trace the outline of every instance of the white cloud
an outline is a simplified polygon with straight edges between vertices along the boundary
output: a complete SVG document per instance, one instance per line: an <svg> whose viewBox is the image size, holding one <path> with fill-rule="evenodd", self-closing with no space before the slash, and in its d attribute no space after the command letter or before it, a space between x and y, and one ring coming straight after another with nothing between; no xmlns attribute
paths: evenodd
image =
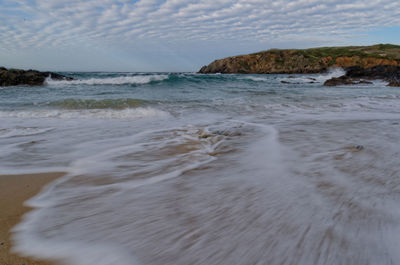
<svg viewBox="0 0 400 265"><path fill-rule="evenodd" d="M344 43L354 33L360 33L379 26L400 26L400 2L396 0L373 0L369 1L313 0L284 1L262 0L203 0L199 1L177 0L89 0L85 1L75 0L0 0L0 50L42 49L61 47L80 47L84 46L115 47L122 44L135 46L140 43L155 42L172 42L182 46L189 41L213 41L230 45L234 43L256 42L268 44L286 41L291 43L302 42L308 39L310 43L314 40L328 43Z"/></svg>

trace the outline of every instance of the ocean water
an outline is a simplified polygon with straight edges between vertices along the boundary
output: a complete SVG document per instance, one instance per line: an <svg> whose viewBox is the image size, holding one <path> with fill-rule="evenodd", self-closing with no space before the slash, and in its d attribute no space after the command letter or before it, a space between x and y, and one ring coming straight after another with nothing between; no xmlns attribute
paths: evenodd
<svg viewBox="0 0 400 265"><path fill-rule="evenodd" d="M203 75L188 73L63 73L76 78L73 82L48 80L43 87L0 87L0 174L64 171L66 175L45 187L41 193L27 202L34 210L25 216L23 222L14 228L15 251L32 257L56 259L70 265L134 265L241 264L400 264L400 90L377 81L370 85L327 87L321 86L326 79L343 74L339 69L326 74L306 75Z"/></svg>

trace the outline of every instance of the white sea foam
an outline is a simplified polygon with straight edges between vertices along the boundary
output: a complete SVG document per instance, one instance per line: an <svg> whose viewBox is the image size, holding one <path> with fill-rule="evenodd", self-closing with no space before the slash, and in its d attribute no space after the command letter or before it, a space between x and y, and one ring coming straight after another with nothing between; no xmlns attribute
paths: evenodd
<svg viewBox="0 0 400 265"><path fill-rule="evenodd" d="M21 136L26 136L40 134L53 130L53 128L48 128L30 127L26 127L16 126L18 127L10 128L0 128L0 138L16 137Z"/></svg>
<svg viewBox="0 0 400 265"><path fill-rule="evenodd" d="M206 104L178 102L167 108L178 116L174 119L166 112L153 108L103 109L29 109L14 111L0 111L1 128L56 128L52 131L23 138L13 137L10 130L2 132L7 138L0 138L2 156L0 172L5 172L13 166L19 170L41 168L55 171L53 166L58 166L67 174L49 185L26 204L35 207L14 230L15 252L39 258L60 259L66 264L84 265L89 264L154 264L173 265L200 264L259 264L267 260L272 264L323 264L333 260L341 264L386 264L397 263L386 246L392 245L385 234L392 232L398 218L396 185L398 181L398 149L400 112L398 91L392 88L368 86L364 90L357 87L331 89L317 85L303 89L283 89L265 97L249 95L248 91L262 84L268 87L268 82L258 84L249 82L249 86L242 90L243 94L212 94L220 91L211 86ZM311 76L320 82L342 72ZM311 81L307 76L295 75L298 83ZM270 78L273 87L282 75ZM234 75L229 82L247 77ZM144 119L144 117L166 117L165 119ZM352 150L360 144L364 148ZM207 80L207 89L213 81Z"/></svg>
<svg viewBox="0 0 400 265"><path fill-rule="evenodd" d="M126 265L134 265L141 264L134 260L135 258L116 246L98 243L94 244L89 244L75 241L71 242L61 241L44 241L33 231L28 228L42 217L39 211L34 211L27 214L22 222L13 228L13 232L16 232L13 237L16 243L11 250L16 253L24 253L25 256L38 257L45 259L55 260L60 261L66 264L83 265L93 264L102 265L109 265L113 264ZM27 202L26 205L33 207L39 207L33 202ZM107 252L107 256L103 254Z"/></svg>
<svg viewBox="0 0 400 265"><path fill-rule="evenodd" d="M70 174L76 175L107 174L119 177L148 175L147 179L139 180L134 180L129 187L136 187L154 183L179 176L185 171L196 168L215 159L215 157L208 155L214 152L223 141L223 137L219 135L208 134L203 138L204 131L195 129L189 127L184 129L172 128L165 130L156 130L144 131L125 139L123 145L105 149L105 151L78 160L72 163L69 170ZM174 156L168 155L164 155L163 152L176 153ZM192 150L185 151L188 145ZM155 174L149 172L163 172ZM116 158L111 160L111 156ZM143 157L147 159L142 161Z"/></svg>
<svg viewBox="0 0 400 265"><path fill-rule="evenodd" d="M277 80L286 81L290 83L308 83L312 82L321 83L325 82L325 81L334 77L338 77L344 75L345 71L341 68L330 68L328 72L319 74L305 75L291 75L291 78L285 77L280 78Z"/></svg>
<svg viewBox="0 0 400 265"><path fill-rule="evenodd" d="M78 79L76 80L54 80L48 77L45 82L48 85L111 85L134 84L144 84L149 83L155 81L161 81L167 79L169 75L136 75L134 76L123 76L103 78Z"/></svg>
<svg viewBox="0 0 400 265"><path fill-rule="evenodd" d="M318 74L314 76L313 77L318 81L323 82L329 79L334 77L338 77L344 75L345 73L344 69L342 68L330 68L327 73L322 74Z"/></svg>
<svg viewBox="0 0 400 265"><path fill-rule="evenodd" d="M320 74L304 75L295 74L290 77L291 78L285 77L279 77L278 80L280 80L295 83L309 83L311 82L322 83L327 80L333 77L338 77L345 74L345 71L341 68L333 68L328 71L328 72ZM238 79L251 80L257 82L267 82L272 80L271 77L260 75L261 76L247 75L243 75L245 76L240 76L240 78Z"/></svg>
<svg viewBox="0 0 400 265"><path fill-rule="evenodd" d="M253 76L249 75L250 76L246 76L242 77L243 79L250 80L257 82L263 82L271 80L270 78L264 77Z"/></svg>
<svg viewBox="0 0 400 265"><path fill-rule="evenodd" d="M44 239L34 228L49 210L63 200L84 194L90 194L94 192L106 193L112 189L132 191L137 188L176 178L186 171L191 170L217 159L208 153L215 151L223 141L220 135L202 137L208 131L189 127L187 128L173 128L166 130L152 130L141 132L124 140L136 141L139 143L120 146L80 160L72 164L68 174L47 186L43 192L25 203L29 206L38 209L27 214L22 222L13 228L15 244L13 251L29 256L57 260L67 264L86 265L90 264L107 265L115 264L128 265L140 264L130 252L126 251L122 244L107 243L107 241L87 244L86 242L77 240L61 240L52 237ZM147 161L148 166L152 167L153 171L158 173L151 177L136 180L122 181L104 185L79 185L64 192L63 188L57 192L57 198L53 197L52 189L58 189L57 185L65 183L80 174L89 174L103 169L108 170L117 168L122 165L117 162L118 158L127 156L129 163L135 163L129 156L139 152L138 159L143 155L144 160L139 162L144 164L137 167L139 171L145 166L149 155L154 157L158 164ZM195 142L195 149L188 151L182 150L180 155L159 159L157 149L170 148L175 152L175 146L188 144L192 147ZM97 199L108 201L107 196ZM143 142L146 138L150 142ZM129 174L135 174L134 170ZM160 167L165 167L162 171ZM104 253L108 253L106 258Z"/></svg>
<svg viewBox="0 0 400 265"><path fill-rule="evenodd" d="M169 116L168 112L163 111L158 109L147 107L140 107L138 108L130 108L121 110L105 109L96 109L74 110L49 110L49 109L18 111L0 111L0 118L6 118L10 117L15 118L49 118L72 119L88 119L92 118L97 119L120 119L125 120L146 118L159 117L165 117Z"/></svg>
<svg viewBox="0 0 400 265"><path fill-rule="evenodd" d="M62 262L63 264L86 265L90 264L105 265L119 264L122 265L136 265L141 264L135 260L136 259L122 248L112 244L102 243L93 243L89 244L84 242L74 241L43 240L35 231L30 229L36 222L40 222L41 218L43 218L41 211L37 210L26 214L22 222L15 226L12 231L14 232L13 239L16 243L13 247L12 252L25 254L23 256L38 257L45 259L56 260ZM25 203L25 205L35 208L40 206L40 202L36 203L34 199ZM107 252L107 256L103 254Z"/></svg>

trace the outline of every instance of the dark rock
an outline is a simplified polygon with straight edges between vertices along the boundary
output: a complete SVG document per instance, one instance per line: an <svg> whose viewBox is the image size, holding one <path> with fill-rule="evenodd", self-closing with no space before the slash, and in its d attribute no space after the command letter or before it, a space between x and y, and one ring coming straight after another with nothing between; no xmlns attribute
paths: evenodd
<svg viewBox="0 0 400 265"><path fill-rule="evenodd" d="M397 75L397 76L390 78L392 79L386 80L389 82L388 86L396 87L400 87L400 75Z"/></svg>
<svg viewBox="0 0 400 265"><path fill-rule="evenodd" d="M354 153L359 152L363 150L364 150L364 146L362 145L352 145L354 146L349 146L345 147L346 150L351 152Z"/></svg>
<svg viewBox="0 0 400 265"><path fill-rule="evenodd" d="M363 68L359 66L355 66L347 68L345 76L353 78L375 79L390 80L400 78L400 68L399 66L387 65L379 65L369 68Z"/></svg>
<svg viewBox="0 0 400 265"><path fill-rule="evenodd" d="M331 86L346 85L350 85L367 84L373 84L373 82L364 80L359 80L344 76L342 76L340 77L332 78L324 82L324 86Z"/></svg>
<svg viewBox="0 0 400 265"><path fill-rule="evenodd" d="M208 72L207 71L207 66L206 65L202 67L199 71L199 72L204 73Z"/></svg>
<svg viewBox="0 0 400 265"><path fill-rule="evenodd" d="M373 84L373 82L364 80L361 80L357 83L360 84Z"/></svg>
<svg viewBox="0 0 400 265"><path fill-rule="evenodd" d="M365 148L361 145L357 145L356 147L355 145L355 149L359 151L363 150Z"/></svg>
<svg viewBox="0 0 400 265"><path fill-rule="evenodd" d="M379 65L369 68L364 68L357 66L350 67L346 69L346 74L340 77L332 78L324 82L324 86L348 85L357 84L371 84L372 82L364 80L359 79L378 80L383 80L389 82L389 86L400 86L400 66L386 65Z"/></svg>
<svg viewBox="0 0 400 265"><path fill-rule="evenodd" d="M61 80L73 80L73 78L64 76L56 73L50 72L42 72L34 70L9 69L3 68L5 67L0 67L0 86L9 86L24 85L28 85L33 86L42 85L47 77L51 76L52 79Z"/></svg>
<svg viewBox="0 0 400 265"><path fill-rule="evenodd" d="M282 79L281 83L286 84L302 84L298 82L291 82L283 80Z"/></svg>
<svg viewBox="0 0 400 265"><path fill-rule="evenodd" d="M343 76L355 78L365 77L366 75L366 69L363 68L359 66L354 66L344 69L346 70L346 74Z"/></svg>
<svg viewBox="0 0 400 265"><path fill-rule="evenodd" d="M352 79L345 76L340 76L342 77L335 77L325 81L324 84L324 86L333 86L344 85L348 85L357 84Z"/></svg>
<svg viewBox="0 0 400 265"><path fill-rule="evenodd" d="M44 72L42 73L46 75L46 76L50 76L52 78L50 79L57 80L73 80L73 78L62 75L52 72Z"/></svg>

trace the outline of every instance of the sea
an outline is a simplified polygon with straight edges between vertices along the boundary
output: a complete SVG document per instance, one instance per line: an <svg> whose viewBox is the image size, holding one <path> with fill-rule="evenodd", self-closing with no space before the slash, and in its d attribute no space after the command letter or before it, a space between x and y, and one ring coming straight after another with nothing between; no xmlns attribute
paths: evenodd
<svg viewBox="0 0 400 265"><path fill-rule="evenodd" d="M400 89L377 80L370 84L330 87L323 86L324 80L344 74L340 68L326 73L303 75L202 74L190 73L66 72L61 74L73 77L73 81L47 79L44 86L17 86L0 88L0 174L17 174L51 172L67 172L64 176L47 185L38 195L25 203L33 208L13 230L14 250L23 255L43 259L53 259L68 265L192 265L363 264L400 264Z"/></svg>

